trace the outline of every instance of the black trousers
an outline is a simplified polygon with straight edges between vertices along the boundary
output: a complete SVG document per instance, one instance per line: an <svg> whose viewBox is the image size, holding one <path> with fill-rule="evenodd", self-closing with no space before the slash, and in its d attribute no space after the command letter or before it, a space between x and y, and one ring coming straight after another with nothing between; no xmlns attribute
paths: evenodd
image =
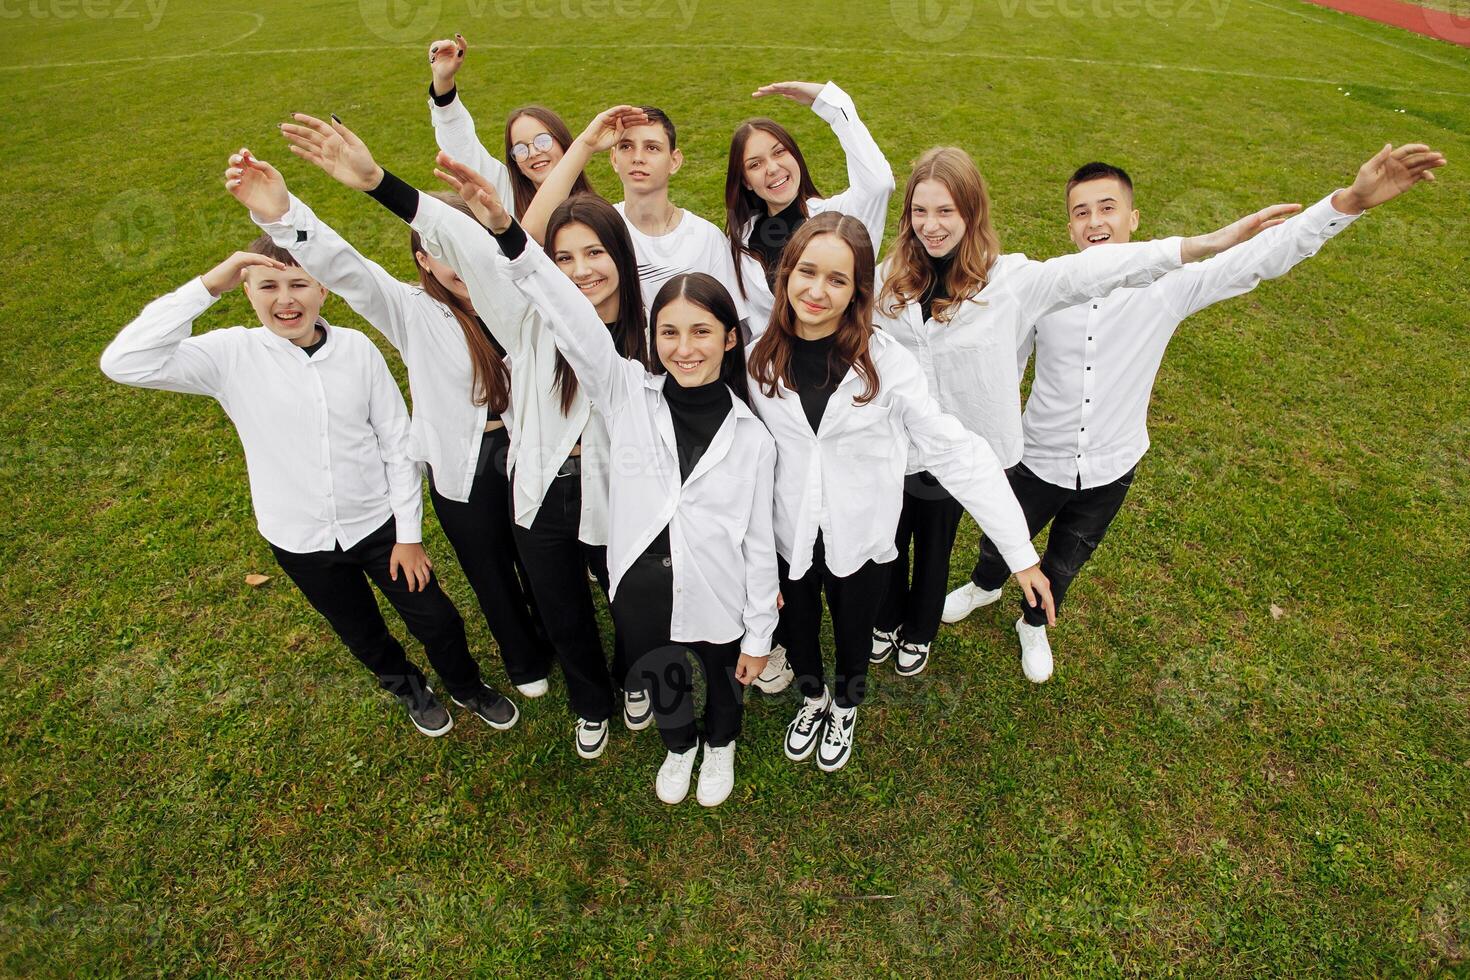
<svg viewBox="0 0 1470 980"><path fill-rule="evenodd" d="M554 661L554 651L539 627L518 567L519 561L512 528L510 487L506 464L509 442L508 431L503 427L482 436L480 455L468 501L462 502L446 498L437 492L432 468L429 474L430 498L441 525L476 596L511 682L518 685L546 678Z"/></svg>
<svg viewBox="0 0 1470 980"><path fill-rule="evenodd" d="M469 651L462 618L433 575L424 590L411 592L401 571L396 581L390 578L389 559L397 537L393 518L351 548L301 554L271 546L277 562L358 659L377 677L381 687L395 694L407 694L426 684L422 671L407 659L403 646L391 634L381 614L369 582L375 583L405 622L411 634L424 645L429 660L452 696L463 697L477 692L482 682L479 669Z"/></svg>
<svg viewBox="0 0 1470 980"><path fill-rule="evenodd" d="M843 708L860 705L865 697L872 629L889 581L890 563L867 562L850 576L838 577L826 569L824 542L819 531L813 550L812 565L800 579L791 580L787 562L778 556L781 592L785 602L784 621L788 659L793 669L799 689L806 698L821 696L824 685L824 671L820 640L823 591L832 617L835 649L834 701Z"/></svg>
<svg viewBox="0 0 1470 980"><path fill-rule="evenodd" d="M657 726L667 749L681 753L697 745L700 737L694 709L694 677L691 654L706 678L704 741L713 748L728 745L738 737L742 726L745 688L735 677L740 652L738 640L725 643L671 641L669 634L672 609L673 580L670 559L665 555L644 553L623 576L611 611L632 663L627 685L649 692Z"/></svg>
<svg viewBox="0 0 1470 980"><path fill-rule="evenodd" d="M1034 537L1050 522L1052 527L1040 568L1048 578L1056 609L1060 611L1066 593L1072 581L1100 544L1124 500L1134 478L1136 466L1114 482L1090 489L1072 489L1059 487L1038 477L1023 464L1018 464L1007 472L1011 486L1025 514L1030 533ZM984 539L971 578L973 583L985 589L998 589L1011 574L1005 561L988 539ZM1046 614L1042 607L1030 607L1023 594L1021 605L1025 623L1034 626L1046 625Z"/></svg>
<svg viewBox="0 0 1470 980"><path fill-rule="evenodd" d="M937 637L947 590L950 559L957 531L964 509L928 472L922 472L906 477L902 508L896 536L897 558L892 564L888 588L876 621L877 628L886 632L901 631L903 639L916 643L930 643ZM909 556L911 543L913 552L912 580L909 574Z"/></svg>
<svg viewBox="0 0 1470 980"><path fill-rule="evenodd" d="M591 548L578 540L581 506L580 472L571 472L553 479L531 528L513 525L516 546L526 570L537 607L566 680L571 708L578 716L593 721L607 720L613 713L614 691L598 630L588 578L589 567L605 566L605 558L598 555L606 549Z"/></svg>

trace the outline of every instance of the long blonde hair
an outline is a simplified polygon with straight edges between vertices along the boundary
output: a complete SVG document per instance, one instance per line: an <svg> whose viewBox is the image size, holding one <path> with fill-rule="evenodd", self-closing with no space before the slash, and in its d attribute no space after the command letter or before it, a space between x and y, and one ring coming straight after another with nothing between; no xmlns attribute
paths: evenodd
<svg viewBox="0 0 1470 980"><path fill-rule="evenodd" d="M985 181L970 156L958 147L935 147L922 154L915 162L906 187L898 235L886 263L887 271L877 306L885 316L896 316L902 307L917 302L931 286L933 274L929 257L912 225L912 202L917 186L927 180L937 180L947 188L966 227L947 274L947 299L936 299L932 307L933 318L947 322L960 304L985 288L992 265L1000 254L1000 242L992 222L991 205Z"/></svg>

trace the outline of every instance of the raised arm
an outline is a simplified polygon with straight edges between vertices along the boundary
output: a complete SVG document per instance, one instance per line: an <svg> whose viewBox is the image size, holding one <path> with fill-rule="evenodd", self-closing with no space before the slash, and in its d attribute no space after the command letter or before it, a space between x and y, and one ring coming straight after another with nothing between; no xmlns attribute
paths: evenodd
<svg viewBox="0 0 1470 980"><path fill-rule="evenodd" d="M225 292L239 285L247 268L259 265L282 271L286 266L266 256L238 251L210 271L149 304L107 347L100 360L101 371L110 379L127 385L218 397L223 388L228 359L222 334L191 335L193 322Z"/></svg>
<svg viewBox="0 0 1470 980"><path fill-rule="evenodd" d="M416 289L396 279L378 264L366 258L316 216L310 208L290 194L281 173L243 148L230 158L230 165L225 173L227 190L249 210L252 220L267 233L275 244L291 253L300 266L382 333L396 349L402 351L406 339L408 304L412 302Z"/></svg>
<svg viewBox="0 0 1470 980"><path fill-rule="evenodd" d="M1326 242L1344 230L1369 209L1392 200L1420 183L1434 181L1433 170L1446 164L1445 156L1423 144L1411 144L1395 148L1388 144L1361 166L1352 185L1334 192L1300 214L1204 262L1188 266L1165 277L1158 286L1181 319L1211 304L1250 291L1263 280L1280 276L1317 252Z"/></svg>
<svg viewBox="0 0 1470 980"><path fill-rule="evenodd" d="M463 35L456 33L454 38L435 41L429 47L429 61L432 77L430 89L429 108L437 145L440 150L465 163L491 180L504 201L513 203L514 199L508 166L489 152L479 139L473 118L459 97L456 80L457 73L463 64L468 45Z"/></svg>
<svg viewBox="0 0 1470 980"><path fill-rule="evenodd" d="M543 241L547 224L552 213L568 196L593 154L611 149L626 128L647 123L647 117L641 109L628 105L620 105L608 109L599 114L565 151L562 158L543 181L525 215L521 216L520 223L527 234L538 242Z"/></svg>

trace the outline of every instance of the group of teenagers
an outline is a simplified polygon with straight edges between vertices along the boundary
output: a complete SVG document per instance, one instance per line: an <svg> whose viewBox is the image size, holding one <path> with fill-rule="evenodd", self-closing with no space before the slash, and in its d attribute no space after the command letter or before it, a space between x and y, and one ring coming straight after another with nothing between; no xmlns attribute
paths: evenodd
<svg viewBox="0 0 1470 980"><path fill-rule="evenodd" d="M891 661L904 678L923 672L939 628L997 600L1011 575L1023 591L1016 630L1024 676L1039 684L1053 673L1047 627L1122 504L1147 445L1146 414L1154 379L1172 333L1189 314L1285 273L1370 209L1433 177L1445 157L1422 144L1382 148L1348 185L1307 208L1277 204L1202 236L1130 242L1139 222L1129 175L1114 165L1087 163L1061 187L1074 253L1044 261L1001 251L985 181L963 149L937 146L915 160L886 258L878 263L895 175L846 93L834 83L781 82L756 91L806 105L831 128L847 160L848 189L823 196L792 133L769 117L743 121L730 139L724 231L669 199L682 159L673 122L657 107L622 105L600 112L578 137L545 106L514 108L505 120L503 161L483 146L455 82L467 48L460 35L431 45L429 107L445 191L421 192L386 170L343 122L298 115L280 127L291 151L406 222L417 282L403 283L354 248L289 191L280 172L245 148L230 157L223 182L263 232L252 245L147 306L104 351L101 370L121 383L215 397L243 442L257 524L283 570L425 735L448 733L454 719L378 612L374 583L422 644L448 698L497 730L516 725L517 705L484 681L456 607L440 588L421 542L422 480L519 695L540 698L560 665L582 758L601 756L616 712L633 731L656 723L667 749L654 788L669 805L687 797L700 749L697 801L715 807L731 793L746 686L775 695L795 682L802 698L783 738L786 757L836 771L849 761L870 667ZM409 377L411 416L379 349L363 334L319 316L333 291L397 350ZM194 320L239 284L261 324L193 334ZM966 510L984 533L969 582L946 595L952 547ZM613 205L589 185L585 165L607 151L624 199ZM611 659L602 647L590 582L606 592L616 631ZM834 643L828 659L820 643L824 595ZM1034 380L1023 412L1020 379L1034 354ZM695 717L695 679L704 675L704 710ZM1031 539L1051 524L1044 556Z"/></svg>

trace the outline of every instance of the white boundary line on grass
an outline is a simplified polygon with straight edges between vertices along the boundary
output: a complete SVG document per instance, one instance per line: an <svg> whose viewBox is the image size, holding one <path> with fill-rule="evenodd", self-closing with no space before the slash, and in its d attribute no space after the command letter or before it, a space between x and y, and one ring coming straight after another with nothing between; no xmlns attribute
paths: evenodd
<svg viewBox="0 0 1470 980"><path fill-rule="evenodd" d="M1279 6L1266 0L1250 0L1250 2L1277 12L1290 15L1323 26L1334 27L1360 38L1378 43L1415 56L1439 65L1470 71L1470 64L1442 59L1412 47L1356 29L1350 25L1354 22L1346 19L1354 15L1333 11L1328 8L1315 8L1327 18L1312 15L1304 10L1294 10Z"/></svg>
<svg viewBox="0 0 1470 980"><path fill-rule="evenodd" d="M1062 64L1150 71L1164 71L1259 80L1349 87L1356 83L1348 79L1276 74L1190 65L1106 60L1058 56L980 52L929 51L926 57ZM891 57L910 57L916 52L891 49L840 48L807 45L699 43L617 44L572 42L553 44L478 44L477 49L521 51L574 48L585 50L682 50L760 51ZM0 72L94 67L133 63L141 64L223 56L279 56L377 51L417 51L420 46L379 44L260 49L224 51L220 48L174 54L127 57L90 61L0 66ZM1470 91L1427 89L1415 86L1385 86L1380 83L1360 82L1365 86L1398 93L1425 94L1470 99ZM1448 67L1470 70L1470 66L1441 61L1407 48L1399 49ZM1296 14L1261 0L1251 0L1278 12ZM1399 47L1382 39L1362 35L1367 39ZM1324 23L1308 17L1313 23Z"/></svg>

